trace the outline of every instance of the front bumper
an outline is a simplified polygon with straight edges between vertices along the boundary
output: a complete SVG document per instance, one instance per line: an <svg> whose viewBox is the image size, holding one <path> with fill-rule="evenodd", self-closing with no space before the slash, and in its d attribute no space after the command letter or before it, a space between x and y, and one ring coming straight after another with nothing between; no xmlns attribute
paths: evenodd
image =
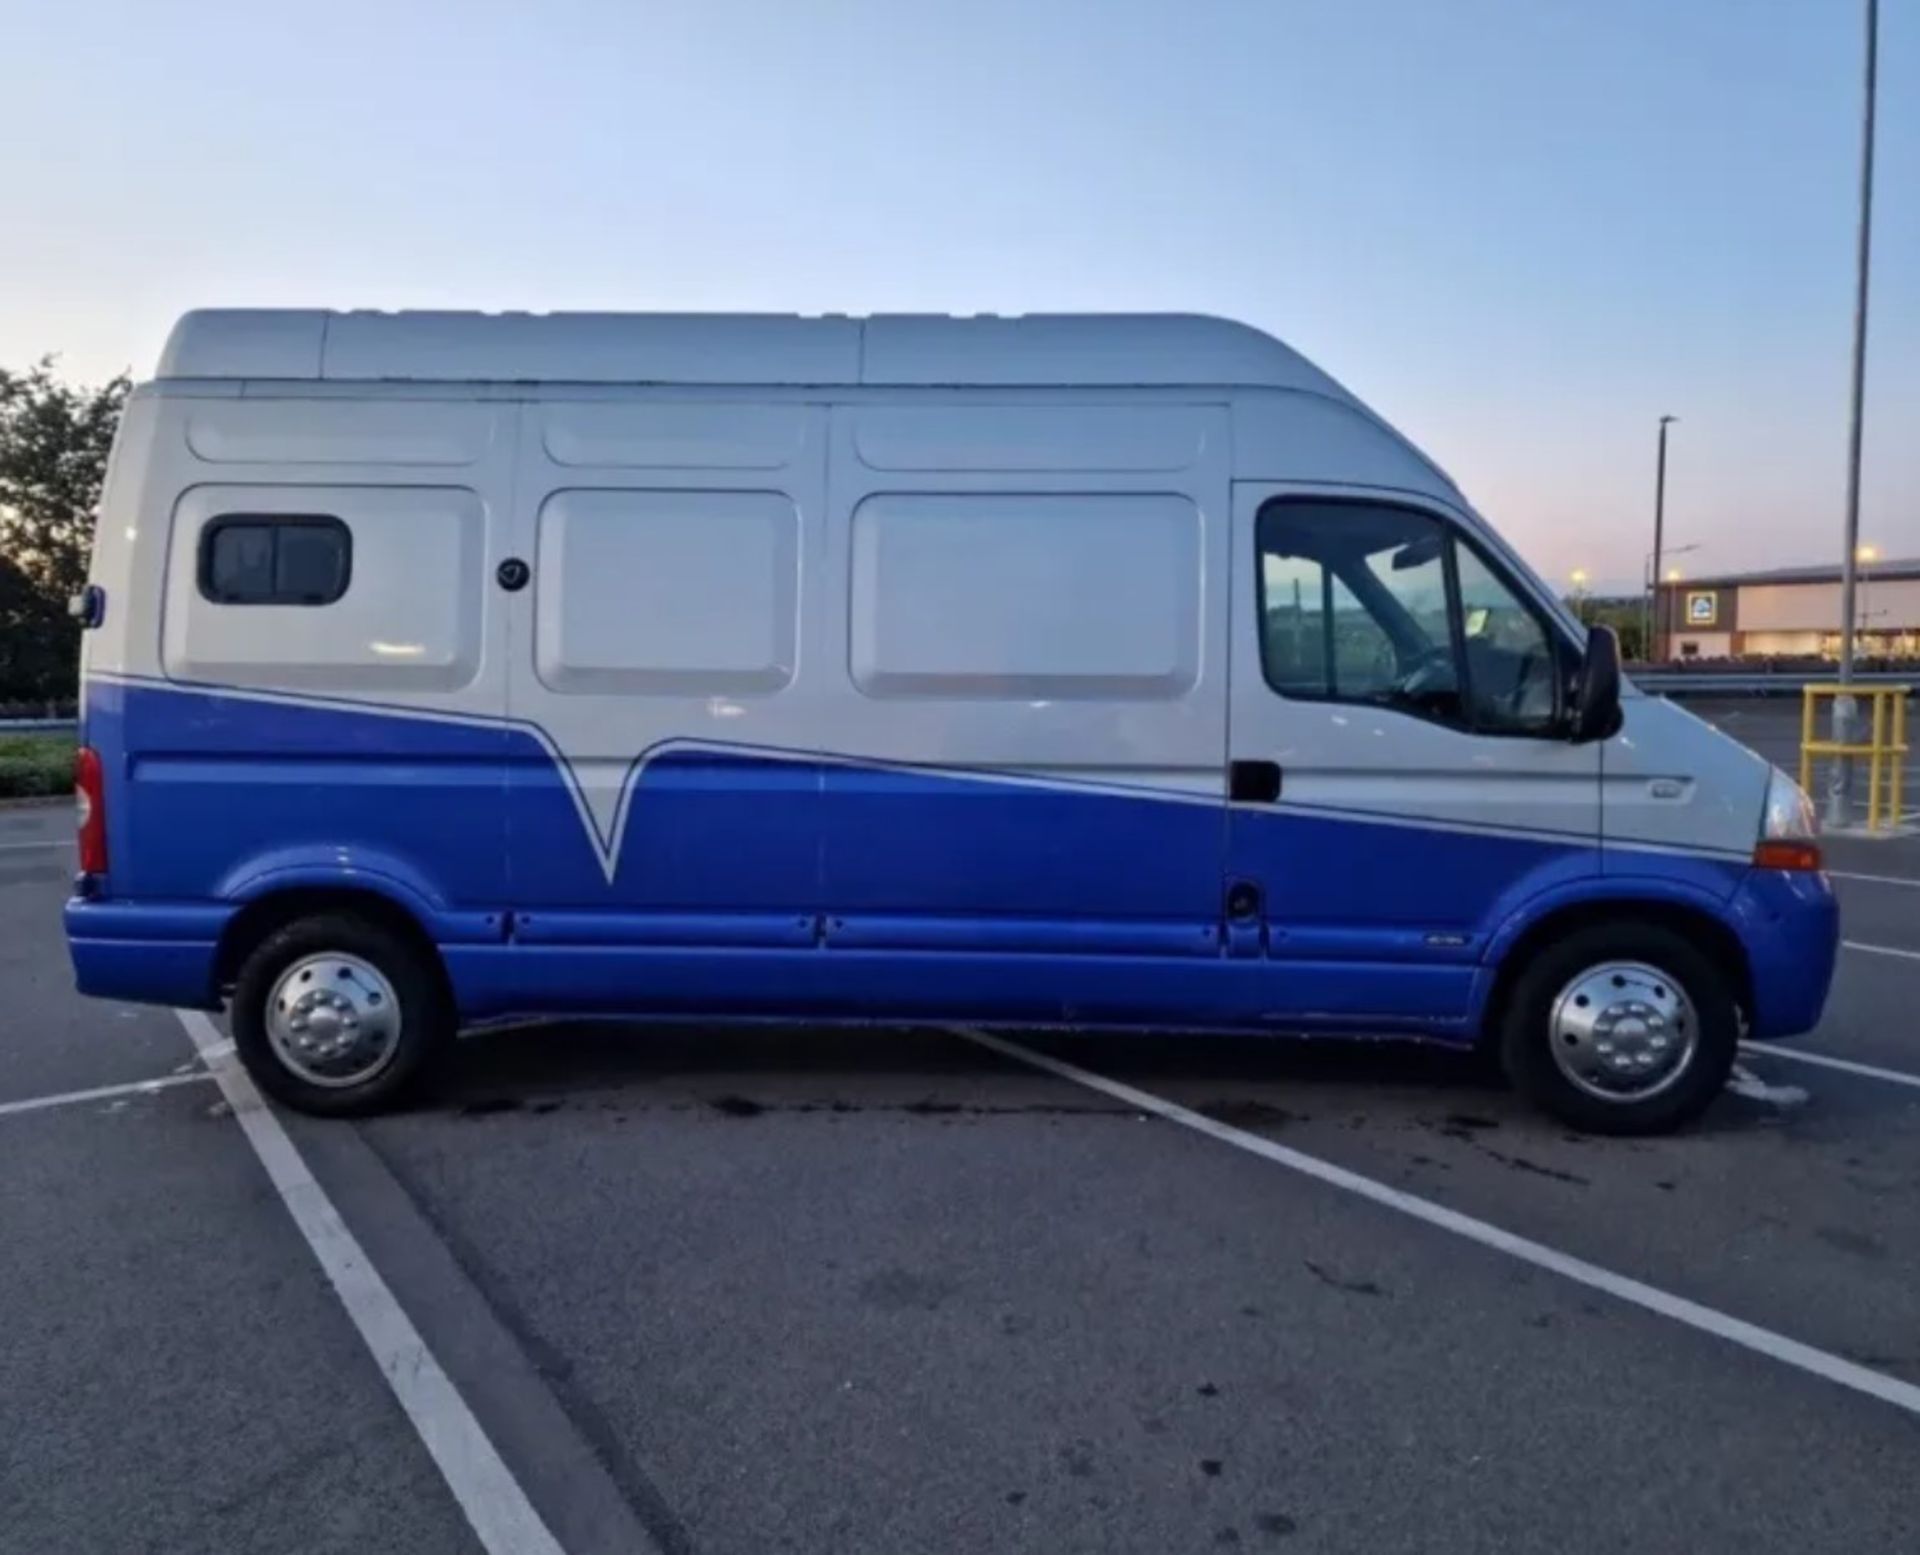
<svg viewBox="0 0 1920 1555"><path fill-rule="evenodd" d="M1728 905L1732 925L1746 949L1751 977L1750 1035L1770 1039L1801 1035L1818 1025L1830 990L1839 948L1839 911L1831 881L1824 873L1757 869L1749 873Z"/></svg>

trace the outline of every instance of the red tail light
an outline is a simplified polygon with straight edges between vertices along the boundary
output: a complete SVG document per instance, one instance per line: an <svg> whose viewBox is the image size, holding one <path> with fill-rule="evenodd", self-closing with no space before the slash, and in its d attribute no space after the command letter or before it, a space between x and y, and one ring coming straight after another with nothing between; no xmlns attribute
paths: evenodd
<svg viewBox="0 0 1920 1555"><path fill-rule="evenodd" d="M75 763L76 818L80 871L89 874L106 874L108 867L105 816L105 801L101 762L98 751L83 745L76 750Z"/></svg>

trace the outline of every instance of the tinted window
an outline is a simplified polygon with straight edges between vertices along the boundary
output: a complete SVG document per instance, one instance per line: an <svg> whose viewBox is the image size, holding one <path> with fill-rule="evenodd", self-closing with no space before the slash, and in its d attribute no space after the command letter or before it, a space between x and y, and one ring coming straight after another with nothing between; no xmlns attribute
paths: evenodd
<svg viewBox="0 0 1920 1555"><path fill-rule="evenodd" d="M345 524L335 517L311 515L227 515L212 520L202 533L200 560L200 590L211 601L226 604L323 605L339 599L346 591L351 573L351 535Z"/></svg>
<svg viewBox="0 0 1920 1555"><path fill-rule="evenodd" d="M1269 503L1258 520L1263 663L1270 685L1288 697L1388 705L1425 718L1488 732L1548 733L1555 721L1558 677L1555 640L1538 614L1441 520L1418 511L1370 504L1304 501Z"/></svg>

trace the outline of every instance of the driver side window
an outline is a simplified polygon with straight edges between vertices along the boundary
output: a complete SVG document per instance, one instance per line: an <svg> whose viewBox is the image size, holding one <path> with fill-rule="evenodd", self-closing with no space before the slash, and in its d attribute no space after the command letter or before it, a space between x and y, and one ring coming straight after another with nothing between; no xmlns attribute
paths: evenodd
<svg viewBox="0 0 1920 1555"><path fill-rule="evenodd" d="M1275 690L1290 698L1378 705L1477 732L1547 735L1555 728L1559 702L1556 640L1540 616L1438 518L1411 509L1357 502L1278 499L1262 509L1258 521L1261 646L1266 677Z"/></svg>

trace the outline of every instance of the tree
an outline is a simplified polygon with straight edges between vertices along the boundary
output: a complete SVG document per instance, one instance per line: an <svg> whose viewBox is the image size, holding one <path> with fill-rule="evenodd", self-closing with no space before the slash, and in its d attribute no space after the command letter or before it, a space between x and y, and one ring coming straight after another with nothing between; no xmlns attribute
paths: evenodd
<svg viewBox="0 0 1920 1555"><path fill-rule="evenodd" d="M53 359L46 357L23 373L0 368L0 702L66 698L72 694L77 672L78 634L66 616L67 600L85 585L95 511L100 498L108 455L129 388L125 374L93 389L67 384L55 377Z"/></svg>
<svg viewBox="0 0 1920 1555"><path fill-rule="evenodd" d="M1644 603L1634 598L1596 598L1588 601L1585 617L1589 622L1613 627L1619 639L1623 659L1633 663L1643 661L1645 652Z"/></svg>
<svg viewBox="0 0 1920 1555"><path fill-rule="evenodd" d="M57 610L12 561L0 555L0 708L13 703L33 703L70 699L74 690L78 634L64 608Z"/></svg>
<svg viewBox="0 0 1920 1555"><path fill-rule="evenodd" d="M1584 595L1567 596L1563 602L1580 620L1590 625L1605 625L1613 628L1619 640L1622 659L1629 662L1641 661L1644 648L1644 602L1633 598Z"/></svg>

